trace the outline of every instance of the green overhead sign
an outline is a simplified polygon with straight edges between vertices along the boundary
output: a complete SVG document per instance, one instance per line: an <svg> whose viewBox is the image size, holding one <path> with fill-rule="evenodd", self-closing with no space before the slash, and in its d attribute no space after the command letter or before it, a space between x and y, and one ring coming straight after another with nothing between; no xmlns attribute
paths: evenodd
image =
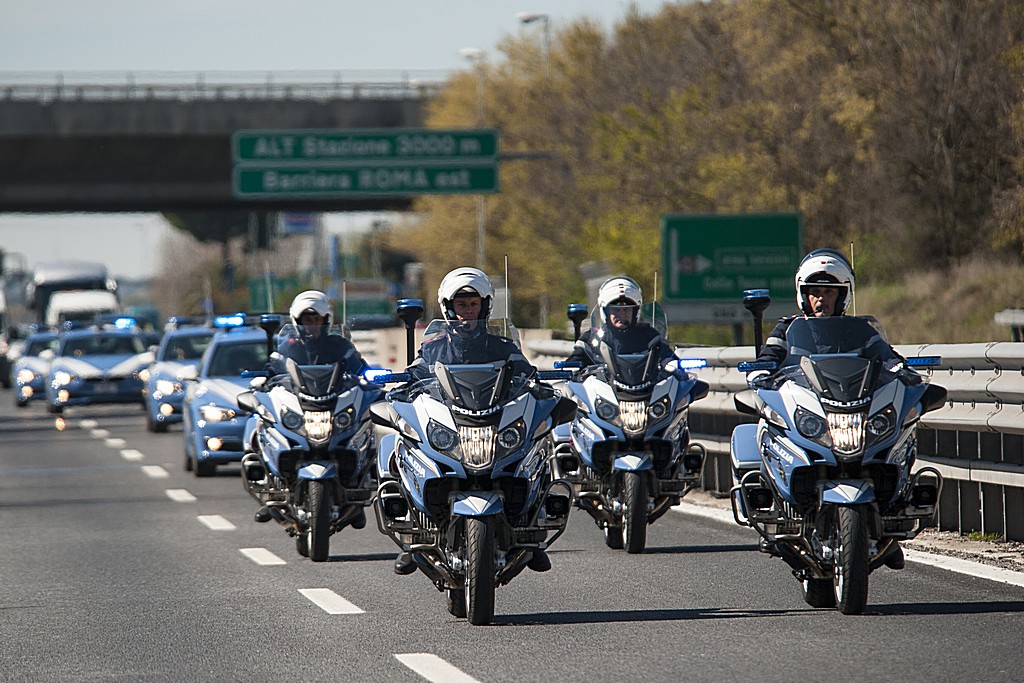
<svg viewBox="0 0 1024 683"><path fill-rule="evenodd" d="M475 193L496 192L498 188L498 132L493 129L327 129L323 130L237 130L232 137L233 171L233 191L236 196L260 198Z"/></svg>
<svg viewBox="0 0 1024 683"><path fill-rule="evenodd" d="M662 216L662 245L666 303L670 313L673 307L681 313L672 317L700 321L747 321L750 317L742 307L742 292L748 289L770 289L774 304L785 305L783 312L795 306L795 272L803 255L801 215L796 213L768 214L671 214Z"/></svg>

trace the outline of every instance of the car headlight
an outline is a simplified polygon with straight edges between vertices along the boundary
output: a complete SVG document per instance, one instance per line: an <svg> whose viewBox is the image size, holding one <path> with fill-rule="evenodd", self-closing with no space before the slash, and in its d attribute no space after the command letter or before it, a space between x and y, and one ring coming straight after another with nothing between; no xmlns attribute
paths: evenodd
<svg viewBox="0 0 1024 683"><path fill-rule="evenodd" d="M596 401L595 409L598 416L602 419L609 422L615 420L619 414L619 410L616 404L600 399Z"/></svg>
<svg viewBox="0 0 1024 683"><path fill-rule="evenodd" d="M28 384L32 382L36 377L35 373L28 369L20 369L17 374L17 381L22 384Z"/></svg>
<svg viewBox="0 0 1024 683"><path fill-rule="evenodd" d="M56 385L61 386L65 386L70 384L74 379L73 375L65 371L58 371L54 373L54 381Z"/></svg>
<svg viewBox="0 0 1024 683"><path fill-rule="evenodd" d="M281 414L281 421L283 426L290 431L297 432L301 431L305 423L302 414L297 413L284 409Z"/></svg>
<svg viewBox="0 0 1024 683"><path fill-rule="evenodd" d="M144 382L149 382L151 375L149 368L145 368L138 372L138 377ZM159 391L159 384L158 389Z"/></svg>
<svg viewBox="0 0 1024 683"><path fill-rule="evenodd" d="M797 431L803 436L811 440L818 441L825 434L828 429L828 424L824 419L817 415L798 407L795 414L795 420Z"/></svg>
<svg viewBox="0 0 1024 683"><path fill-rule="evenodd" d="M204 405L200 407L200 415L208 422L217 422L232 420L236 415L235 411L229 408L223 408L213 405Z"/></svg>
<svg viewBox="0 0 1024 683"><path fill-rule="evenodd" d="M458 434L453 430L435 421L431 420L427 429L427 437L430 444L435 450L444 452L453 449L458 443Z"/></svg>
<svg viewBox="0 0 1024 683"><path fill-rule="evenodd" d="M346 430L351 426L353 419L352 420L351 408L335 415L333 419L334 428L340 431Z"/></svg>
<svg viewBox="0 0 1024 683"><path fill-rule="evenodd" d="M179 383L168 380L158 380L155 385L156 391L162 394L167 395L173 394L181 391L183 387Z"/></svg>

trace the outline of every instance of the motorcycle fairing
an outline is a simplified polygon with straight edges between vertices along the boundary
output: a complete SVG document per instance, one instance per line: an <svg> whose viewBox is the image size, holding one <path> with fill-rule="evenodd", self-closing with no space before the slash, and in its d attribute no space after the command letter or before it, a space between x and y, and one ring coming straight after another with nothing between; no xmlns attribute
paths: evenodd
<svg viewBox="0 0 1024 683"><path fill-rule="evenodd" d="M388 433L382 436L378 444L377 453L377 470L378 480L383 480L393 477L389 465L392 454L396 454L396 450L398 446L398 435L394 433Z"/></svg>
<svg viewBox="0 0 1024 683"><path fill-rule="evenodd" d="M461 492L453 493L450 500L450 513L453 517L457 516L466 517L480 517L497 515L504 513L504 504L500 493L496 491Z"/></svg>
<svg viewBox="0 0 1024 683"><path fill-rule="evenodd" d="M868 480L862 479L860 480L824 480L821 485L820 505L832 504L839 505L853 505L874 502L876 498L872 483Z"/></svg>
<svg viewBox="0 0 1024 683"><path fill-rule="evenodd" d="M650 455L646 453L626 453L620 455L613 460L612 467L613 470L634 472L641 471L652 470L654 466Z"/></svg>
<svg viewBox="0 0 1024 683"><path fill-rule="evenodd" d="M325 463L317 462L309 462L298 469L297 476L299 479L312 480L324 480L334 478L339 474L336 465L332 462Z"/></svg>

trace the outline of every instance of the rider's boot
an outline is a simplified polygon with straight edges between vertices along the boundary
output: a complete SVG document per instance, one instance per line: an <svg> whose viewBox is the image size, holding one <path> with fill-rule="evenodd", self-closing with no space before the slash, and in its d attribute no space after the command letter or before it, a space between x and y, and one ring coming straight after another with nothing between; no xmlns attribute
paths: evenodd
<svg viewBox="0 0 1024 683"><path fill-rule="evenodd" d="M350 523L351 526L355 529L363 529L366 525L367 519L363 508L359 508L356 514Z"/></svg>
<svg viewBox="0 0 1024 683"><path fill-rule="evenodd" d="M546 552L539 549L534 549L531 559L527 562L527 567L536 572L544 572L551 569L551 562Z"/></svg>
<svg viewBox="0 0 1024 683"><path fill-rule="evenodd" d="M416 566L411 553L406 552L402 552L397 557L394 564L394 570L397 575L408 575L414 573L416 570Z"/></svg>
<svg viewBox="0 0 1024 683"><path fill-rule="evenodd" d="M254 521L261 523L269 522L272 518L269 508L266 506L261 506L256 512L254 516Z"/></svg>
<svg viewBox="0 0 1024 683"><path fill-rule="evenodd" d="M897 542L893 542L894 549L889 551L883 564L887 567L894 570L900 570L905 568L905 557L902 549Z"/></svg>

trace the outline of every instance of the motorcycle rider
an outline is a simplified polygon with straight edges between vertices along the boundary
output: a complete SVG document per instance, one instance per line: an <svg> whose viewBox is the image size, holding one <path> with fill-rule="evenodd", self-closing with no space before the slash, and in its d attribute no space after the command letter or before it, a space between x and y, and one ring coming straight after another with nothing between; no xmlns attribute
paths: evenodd
<svg viewBox="0 0 1024 683"><path fill-rule="evenodd" d="M641 287L631 277L616 276L606 280L600 287L598 293L599 316L603 324L599 328L585 330L576 341L572 351L566 361L579 361L584 367L602 362L598 349L602 341L606 342L615 354L645 353L652 343L657 343L661 361L676 358L673 349L663 338L658 330L649 324L638 321L643 300Z"/></svg>
<svg viewBox="0 0 1024 683"><path fill-rule="evenodd" d="M779 365L785 360L787 353L786 333L792 322L800 317L823 317L844 315L853 299L855 286L855 275L847 259L837 250L826 248L810 251L800 262L795 275L797 301L801 314L781 318L764 342L756 361L771 361ZM893 543L894 550L889 553L884 563L890 569L902 569L905 565L904 553L898 543ZM748 385L756 386L759 379L769 376L772 372L765 370L755 370L747 374ZM895 357L901 357L893 350Z"/></svg>
<svg viewBox="0 0 1024 683"><path fill-rule="evenodd" d="M339 363L346 374L361 375L368 365L353 344L342 336L328 334L332 318L332 308L326 294L317 290L307 290L297 294L289 308L289 316L297 334L282 341L275 352L271 354L265 367L270 374L270 380L262 386L267 390L276 384L275 378L287 377L285 367L288 358L301 365L322 365ZM255 522L266 523L272 518L268 506L261 506L254 515ZM361 510L359 515L351 524L358 529L365 526L365 515Z"/></svg>
<svg viewBox="0 0 1024 683"><path fill-rule="evenodd" d="M512 361L516 375L532 376L537 370L526 360L521 351L509 338L490 333L486 328L494 303L494 288L488 276L477 268L461 267L453 270L444 276L437 291L437 298L444 320L449 324L449 333L429 340L422 345L415 360L406 370L416 381L432 376L434 363L463 364L486 363L507 360ZM417 571L411 553L401 552L396 559L394 569L396 574L407 575ZM538 572L550 569L550 560L544 551L535 550L527 566Z"/></svg>

